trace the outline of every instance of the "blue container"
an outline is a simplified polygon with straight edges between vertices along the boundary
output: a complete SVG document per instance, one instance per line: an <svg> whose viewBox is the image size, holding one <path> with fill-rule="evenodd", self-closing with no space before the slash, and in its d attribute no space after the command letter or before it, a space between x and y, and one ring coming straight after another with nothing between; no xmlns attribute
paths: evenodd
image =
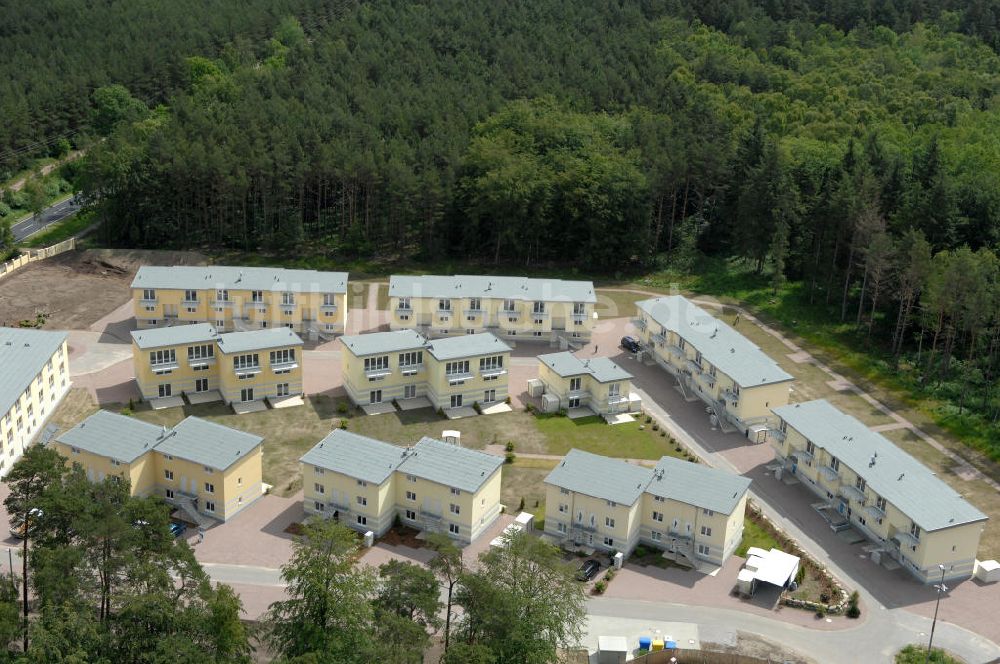
<svg viewBox="0 0 1000 664"><path fill-rule="evenodd" d="M647 651L651 651L651 645L652 641L650 637L643 636L639 638L639 648Z"/></svg>

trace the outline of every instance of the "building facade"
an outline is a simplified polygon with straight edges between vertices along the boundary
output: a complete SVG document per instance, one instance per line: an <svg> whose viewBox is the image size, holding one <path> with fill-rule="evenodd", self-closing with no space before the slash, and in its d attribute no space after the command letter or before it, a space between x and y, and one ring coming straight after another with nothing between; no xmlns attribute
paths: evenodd
<svg viewBox="0 0 1000 664"><path fill-rule="evenodd" d="M675 377L685 397L699 398L709 406L722 427L727 430L735 429L751 438L777 425L771 409L787 404L792 377L757 346L719 319L712 316L682 296L668 296L636 302L637 316L633 321L643 349L662 367Z"/></svg>
<svg viewBox="0 0 1000 664"><path fill-rule="evenodd" d="M377 536L383 535L398 517L403 524L428 532L444 533L463 543L470 543L491 526L501 512L500 497L502 458L479 451L466 449L425 437L412 447L404 448L343 430L337 428L300 459L303 479L304 510L309 514L336 519L362 532L371 531Z"/></svg>
<svg viewBox="0 0 1000 664"><path fill-rule="evenodd" d="M275 268L209 266L142 266L131 283L137 326L142 329L192 323L209 323L220 332L245 331L281 327L287 327L311 340L331 337L344 331L347 319L348 273Z"/></svg>
<svg viewBox="0 0 1000 664"><path fill-rule="evenodd" d="M922 583L932 583L941 580L940 565L945 567L945 579L965 579L973 574L980 537L988 517L968 502L926 467L883 436L824 400L785 405L774 412L780 419L779 432L771 440L783 472L792 474L827 503L827 509L835 512L880 547L878 555L891 557Z"/></svg>
<svg viewBox="0 0 1000 664"><path fill-rule="evenodd" d="M483 406L505 401L508 395L508 369L510 362L510 347L490 333L469 334L458 337L429 340L413 330L395 331L341 337L344 387L353 403L363 405L418 399L437 409L450 409L478 405Z"/></svg>
<svg viewBox="0 0 1000 664"><path fill-rule="evenodd" d="M152 400L183 396L202 402L220 399L228 404L258 401L265 399L275 400L302 394L302 340L291 329L279 328L220 334L209 324L201 323L174 327L132 331L132 347L136 380L143 400Z"/></svg>
<svg viewBox="0 0 1000 664"><path fill-rule="evenodd" d="M157 495L176 507L193 523L204 524L204 517L225 522L262 496L262 438L194 417L187 418L171 429L107 411L99 411L76 426L55 438L50 444L71 464L80 465L91 481L99 482L108 477L120 477L129 481L132 495L146 496Z"/></svg>
<svg viewBox="0 0 1000 664"><path fill-rule="evenodd" d="M663 550L677 560L695 564L700 561L721 566L736 549L742 540L749 479L671 457L662 457L654 469L573 449L546 478L546 502L545 533L563 543L621 552L627 557L639 543Z"/></svg>
<svg viewBox="0 0 1000 664"><path fill-rule="evenodd" d="M629 399L632 375L606 357L579 358L567 351L539 356L539 379L545 384L545 393L557 397L559 409L587 407L602 416L630 412Z"/></svg>
<svg viewBox="0 0 1000 664"><path fill-rule="evenodd" d="M596 294L592 282L517 277L460 275L452 276L409 276L393 275L390 280L390 326L392 330L413 329L428 337L490 332L500 338L543 341L554 343L562 339L573 345L587 343L590 339L595 317Z"/></svg>
<svg viewBox="0 0 1000 664"><path fill-rule="evenodd" d="M69 389L70 382L66 333L19 328L0 328L0 477L4 476L32 442Z"/></svg>

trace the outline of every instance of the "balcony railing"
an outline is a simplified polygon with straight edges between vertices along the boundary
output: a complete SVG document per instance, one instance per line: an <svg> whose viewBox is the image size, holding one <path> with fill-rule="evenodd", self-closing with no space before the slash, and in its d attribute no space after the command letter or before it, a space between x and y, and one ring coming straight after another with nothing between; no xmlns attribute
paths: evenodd
<svg viewBox="0 0 1000 664"><path fill-rule="evenodd" d="M882 509L874 505L870 505L865 508L866 513L873 518L878 519L884 519L886 516L886 512Z"/></svg>
<svg viewBox="0 0 1000 664"><path fill-rule="evenodd" d="M840 495L859 503L864 504L866 501L866 497L863 491L862 491L855 486L847 484L849 485L842 485L839 490Z"/></svg>
<svg viewBox="0 0 1000 664"><path fill-rule="evenodd" d="M571 319L575 321L580 320L580 321L588 319L588 315L585 313L579 313L575 312L570 315Z"/></svg>
<svg viewBox="0 0 1000 664"><path fill-rule="evenodd" d="M395 310L400 313L405 314L410 314L413 310L411 306L398 305Z"/></svg>
<svg viewBox="0 0 1000 664"><path fill-rule="evenodd" d="M150 365L153 372L156 373L175 370L179 368L178 362L174 359L173 361L156 363Z"/></svg>
<svg viewBox="0 0 1000 664"><path fill-rule="evenodd" d="M219 300L217 299L212 301L212 307L231 307L234 303L230 300Z"/></svg>
<svg viewBox="0 0 1000 664"><path fill-rule="evenodd" d="M454 312L450 309L437 309L435 312L436 315L443 317L448 316L446 317L451 317Z"/></svg>
<svg viewBox="0 0 1000 664"><path fill-rule="evenodd" d="M399 366L400 372L405 376L415 374L424 369L424 365L422 363L418 364L401 365Z"/></svg>
<svg viewBox="0 0 1000 664"><path fill-rule="evenodd" d="M653 343L657 345L663 345L666 341L665 336L661 333L656 333L651 335L650 340Z"/></svg>
<svg viewBox="0 0 1000 664"><path fill-rule="evenodd" d="M608 400L607 398L609 404L617 404L622 403L628 401L628 396L619 394L617 395L609 395Z"/></svg>
<svg viewBox="0 0 1000 664"><path fill-rule="evenodd" d="M899 531L893 535L891 539L895 541L902 546L919 546L920 540L907 532Z"/></svg>
<svg viewBox="0 0 1000 664"><path fill-rule="evenodd" d="M474 309L470 308L463 311L466 316L479 316L484 314L486 312L481 308Z"/></svg>
<svg viewBox="0 0 1000 664"><path fill-rule="evenodd" d="M631 320L631 321L634 326L639 329L644 330L647 328L647 322L643 319L639 318L635 318Z"/></svg>
<svg viewBox="0 0 1000 664"><path fill-rule="evenodd" d="M191 368L202 367L206 367L215 362L215 356L212 357L188 358L188 364Z"/></svg>
<svg viewBox="0 0 1000 664"><path fill-rule="evenodd" d="M686 363L686 367L693 372L702 373L703 371L703 366L699 363L693 359L689 359Z"/></svg>
<svg viewBox="0 0 1000 664"><path fill-rule="evenodd" d="M335 311L338 309L338 305L335 303L325 303L320 305L320 310L325 311Z"/></svg>
<svg viewBox="0 0 1000 664"><path fill-rule="evenodd" d="M465 371L461 372L454 372L446 374L446 378L449 383L454 383L467 380L473 378L473 374L469 371Z"/></svg>
<svg viewBox="0 0 1000 664"><path fill-rule="evenodd" d="M819 469L821 474L830 482L838 481L840 480L840 476L838 471L832 467L827 465L822 465Z"/></svg>
<svg viewBox="0 0 1000 664"><path fill-rule="evenodd" d="M576 522L571 525L572 529L580 530L586 532L597 532L597 525L591 525L580 522Z"/></svg>
<svg viewBox="0 0 1000 664"><path fill-rule="evenodd" d="M795 457L801 462L810 462L814 459L814 455L804 449L794 450L791 454L791 456Z"/></svg>
<svg viewBox="0 0 1000 664"><path fill-rule="evenodd" d="M534 318L547 318L551 315L546 311L532 311L530 315Z"/></svg>
<svg viewBox="0 0 1000 664"><path fill-rule="evenodd" d="M370 379L384 377L390 375L393 371L388 367L376 367L374 368L370 368L365 370L365 376Z"/></svg>
<svg viewBox="0 0 1000 664"><path fill-rule="evenodd" d="M507 373L507 369L502 366L497 367L492 367L480 368L479 372L482 377L490 377L503 375Z"/></svg>
<svg viewBox="0 0 1000 664"><path fill-rule="evenodd" d="M724 401L736 403L739 399L739 395L728 388L722 391L721 395Z"/></svg>
<svg viewBox="0 0 1000 664"><path fill-rule="evenodd" d="M255 375L261 373L261 368L259 364L254 365L250 365L240 366L234 368L234 373L238 375Z"/></svg>
<svg viewBox="0 0 1000 664"><path fill-rule="evenodd" d="M297 361L293 360L284 361L273 363L271 366L272 371L282 371L295 369L299 366Z"/></svg>
<svg viewBox="0 0 1000 664"><path fill-rule="evenodd" d="M185 299L180 303L184 306L196 306L201 302L197 299L191 300Z"/></svg>

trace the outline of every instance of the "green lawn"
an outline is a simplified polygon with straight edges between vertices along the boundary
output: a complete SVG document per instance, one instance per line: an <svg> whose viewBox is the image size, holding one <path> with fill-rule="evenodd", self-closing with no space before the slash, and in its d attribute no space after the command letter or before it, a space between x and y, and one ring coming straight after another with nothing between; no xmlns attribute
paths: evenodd
<svg viewBox="0 0 1000 664"><path fill-rule="evenodd" d="M734 554L741 557L746 557L747 550L751 547L757 547L766 550L773 548L779 548L777 541L768 530L764 528L755 521L748 517L744 522L744 530L742 542Z"/></svg>
<svg viewBox="0 0 1000 664"><path fill-rule="evenodd" d="M597 302L594 308L600 319L623 317L631 317L635 315L635 302L649 297L628 291L609 290L596 288Z"/></svg>
<svg viewBox="0 0 1000 664"><path fill-rule="evenodd" d="M557 415L538 415L536 427L546 438L547 453L564 455L573 447L597 454L616 457L657 460L663 455L685 457L683 448L677 450L678 444L662 430L654 431L644 418L638 418L636 422L610 426L597 416L574 419Z"/></svg>
<svg viewBox="0 0 1000 664"><path fill-rule="evenodd" d="M543 480L555 466L557 462L550 460L517 458L513 464L505 464L502 471L503 475L501 501L507 508L509 513L516 513L523 498L525 503L524 510L533 513L535 517L535 527L540 530L544 529L545 501L545 488Z"/></svg>

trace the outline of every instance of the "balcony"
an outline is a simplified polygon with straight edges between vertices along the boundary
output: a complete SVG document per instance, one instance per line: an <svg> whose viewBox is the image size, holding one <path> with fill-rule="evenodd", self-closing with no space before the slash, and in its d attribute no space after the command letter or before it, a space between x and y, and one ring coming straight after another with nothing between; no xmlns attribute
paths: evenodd
<svg viewBox="0 0 1000 664"><path fill-rule="evenodd" d="M631 323L637 328L641 330L647 329L647 322L643 319L639 318L631 319Z"/></svg>
<svg viewBox="0 0 1000 664"><path fill-rule="evenodd" d="M920 540L909 533L902 531L898 531L890 538L900 546L916 547L920 545Z"/></svg>
<svg viewBox="0 0 1000 664"><path fill-rule="evenodd" d="M474 375L469 371L465 371L463 372L454 372L446 374L446 378L450 384L461 382L472 379Z"/></svg>
<svg viewBox="0 0 1000 664"><path fill-rule="evenodd" d="M230 300L220 300L216 299L211 302L212 307L221 308L232 307L234 303Z"/></svg>
<svg viewBox="0 0 1000 664"><path fill-rule="evenodd" d="M667 533L670 538L683 541L689 541L693 540L693 535L689 533L682 533L679 531L671 529Z"/></svg>
<svg viewBox="0 0 1000 664"><path fill-rule="evenodd" d="M589 316L585 313L580 313L575 312L570 315L571 319L575 321L582 321L586 320Z"/></svg>
<svg viewBox="0 0 1000 664"><path fill-rule="evenodd" d="M703 367L704 366L692 359L688 359L685 365L687 369L694 373L703 373L704 371Z"/></svg>
<svg viewBox="0 0 1000 664"><path fill-rule="evenodd" d="M338 305L335 303L331 303L329 304L324 304L320 305L320 311L327 312L336 312L338 309Z"/></svg>
<svg viewBox="0 0 1000 664"><path fill-rule="evenodd" d="M480 316L486 313L482 308L473 309L469 309L465 309L463 313L467 316Z"/></svg>
<svg viewBox="0 0 1000 664"><path fill-rule="evenodd" d="M607 400L610 405L616 405L628 401L628 396L619 394L617 395L609 395Z"/></svg>
<svg viewBox="0 0 1000 664"><path fill-rule="evenodd" d="M400 365L399 367L400 371L403 376L408 376L416 374L424 369L424 365L422 364L418 364Z"/></svg>
<svg viewBox="0 0 1000 664"><path fill-rule="evenodd" d="M886 518L886 512L882 509L874 505L870 505L865 508L866 514L871 517L877 519L882 519Z"/></svg>
<svg viewBox="0 0 1000 664"><path fill-rule="evenodd" d="M412 314L413 310L411 306L398 305L394 310L399 314L407 315Z"/></svg>
<svg viewBox="0 0 1000 664"><path fill-rule="evenodd" d="M507 373L507 369L503 367L495 367L489 368L480 369L480 375L484 378L489 378L503 375Z"/></svg>
<svg viewBox="0 0 1000 664"><path fill-rule="evenodd" d="M839 482L841 478L838 471L832 467L828 465L822 465L818 468L821 474L828 482Z"/></svg>
<svg viewBox="0 0 1000 664"><path fill-rule="evenodd" d="M866 501L866 497L863 491L852 485L842 485L839 490L840 495L858 503L864 505Z"/></svg>
<svg viewBox="0 0 1000 664"><path fill-rule="evenodd" d="M182 306L190 307L194 307L199 305L200 301L196 299L190 300L185 299L180 302Z"/></svg>
<svg viewBox="0 0 1000 664"><path fill-rule="evenodd" d="M811 453L803 449L798 450L793 450L790 456L797 458L799 462L810 464L814 459L814 455Z"/></svg>
<svg viewBox="0 0 1000 664"><path fill-rule="evenodd" d="M148 306L155 306L158 302L158 298L156 297L149 299L142 297L138 300L140 304Z"/></svg>
<svg viewBox="0 0 1000 664"><path fill-rule="evenodd" d="M208 367L210 364L214 364L215 360L215 357L204 357L196 358L188 357L188 363L189 367L194 368Z"/></svg>
<svg viewBox="0 0 1000 664"><path fill-rule="evenodd" d="M392 370L387 366L383 367L379 367L371 368L365 370L365 376L369 379L376 379L385 377L391 374Z"/></svg>
<svg viewBox="0 0 1000 664"><path fill-rule="evenodd" d="M737 403L739 399L739 395L729 388L722 391L721 396L724 401L728 402Z"/></svg>
<svg viewBox="0 0 1000 664"><path fill-rule="evenodd" d="M666 339L663 333L657 333L650 336L650 342L656 345L662 345L666 343Z"/></svg>
<svg viewBox="0 0 1000 664"><path fill-rule="evenodd" d="M532 311L530 315L534 318L549 318L550 314L546 311Z"/></svg>
<svg viewBox="0 0 1000 664"><path fill-rule="evenodd" d="M257 365L247 365L234 368L234 373L238 376L249 376L256 375L261 373L261 368L258 363Z"/></svg>
<svg viewBox="0 0 1000 664"><path fill-rule="evenodd" d="M282 371L289 371L298 368L299 364L294 360L289 360L291 361L278 362L271 364L271 370L275 372Z"/></svg>
<svg viewBox="0 0 1000 664"><path fill-rule="evenodd" d="M592 533L597 532L598 529L596 525L591 525L580 522L576 522L571 525L571 529Z"/></svg>
<svg viewBox="0 0 1000 664"><path fill-rule="evenodd" d="M449 309L439 309L435 311L435 315L439 317L449 317L449 318L453 316L453 311Z"/></svg>
<svg viewBox="0 0 1000 664"><path fill-rule="evenodd" d="M179 368L179 363L175 360L173 361L156 363L150 365L151 370L156 374L163 373L175 370Z"/></svg>

